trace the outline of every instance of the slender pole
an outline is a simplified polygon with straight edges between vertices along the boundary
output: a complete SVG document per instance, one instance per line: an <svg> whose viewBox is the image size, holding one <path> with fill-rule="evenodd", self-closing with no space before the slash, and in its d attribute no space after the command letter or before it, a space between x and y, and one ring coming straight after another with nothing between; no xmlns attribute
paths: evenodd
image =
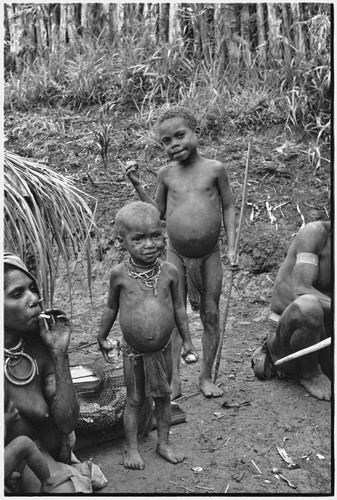
<svg viewBox="0 0 337 500"><path fill-rule="evenodd" d="M300 350L289 355L274 362L274 365L279 365L302 356L315 352L328 346L331 344L331 337L330 337L321 341L306 348Z"/></svg>
<svg viewBox="0 0 337 500"><path fill-rule="evenodd" d="M247 191L248 179L248 175L250 163L251 151L251 141L250 139L248 146L247 158L242 198L240 217L237 232L235 245L234 252L234 264L236 261L239 246L239 242L242 224ZM214 383L216 382L218 374L220 363L223 343L228 313L231 291L233 283L234 274L234 270L232 267L231 274L228 292L223 321L223 325L220 334L219 344L218 349L215 369L214 376Z"/></svg>

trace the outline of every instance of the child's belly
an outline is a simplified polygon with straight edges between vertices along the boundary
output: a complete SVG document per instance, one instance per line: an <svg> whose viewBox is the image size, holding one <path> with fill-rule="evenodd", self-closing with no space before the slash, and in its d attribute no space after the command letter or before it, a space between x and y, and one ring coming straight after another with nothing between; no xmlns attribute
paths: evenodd
<svg viewBox="0 0 337 500"><path fill-rule="evenodd" d="M194 202L192 206L184 204L170 212L167 213L167 232L170 242L176 251L187 257L192 257L196 258L204 256L214 248L218 241L221 228L221 217L220 206L215 209L214 203L210 204L206 203L198 204Z"/></svg>
<svg viewBox="0 0 337 500"><path fill-rule="evenodd" d="M154 295L152 291L147 291L140 295L138 302L134 301L126 307L121 307L120 312L119 321L124 340L134 349L142 352L155 351L164 347L168 341L174 327L174 314L171 302L165 303L160 302Z"/></svg>

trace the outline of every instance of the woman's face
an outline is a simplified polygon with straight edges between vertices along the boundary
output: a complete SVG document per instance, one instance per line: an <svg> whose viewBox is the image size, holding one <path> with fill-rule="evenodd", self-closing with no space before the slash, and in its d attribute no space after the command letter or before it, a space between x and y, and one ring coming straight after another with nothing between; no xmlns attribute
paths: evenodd
<svg viewBox="0 0 337 500"><path fill-rule="evenodd" d="M39 294L35 282L27 275L23 272L15 269L6 273L4 277L4 324L5 334L10 333L23 335L40 331L39 330L38 316L42 310L39 304Z"/></svg>

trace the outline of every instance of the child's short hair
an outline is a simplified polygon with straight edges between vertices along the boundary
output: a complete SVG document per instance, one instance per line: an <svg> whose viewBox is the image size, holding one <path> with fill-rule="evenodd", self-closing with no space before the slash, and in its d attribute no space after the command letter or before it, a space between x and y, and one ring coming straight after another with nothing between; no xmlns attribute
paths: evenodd
<svg viewBox="0 0 337 500"><path fill-rule="evenodd" d="M146 218L152 219L157 218L160 220L160 214L156 207L152 204L140 201L136 201L123 206L117 213L115 219L115 223L117 232L122 238L128 230L132 224L144 222Z"/></svg>
<svg viewBox="0 0 337 500"><path fill-rule="evenodd" d="M191 129L191 130L195 130L198 126L198 121L194 114L188 109L181 106L176 106L167 109L159 116L158 121L158 127L166 120L177 117L183 118Z"/></svg>

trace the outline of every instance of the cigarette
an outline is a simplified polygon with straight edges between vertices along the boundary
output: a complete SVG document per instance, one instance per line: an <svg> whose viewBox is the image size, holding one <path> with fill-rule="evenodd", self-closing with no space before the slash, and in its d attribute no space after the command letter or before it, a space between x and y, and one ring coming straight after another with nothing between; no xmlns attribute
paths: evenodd
<svg viewBox="0 0 337 500"><path fill-rule="evenodd" d="M38 300L38 303L43 302L43 299L42 298Z"/></svg>
<svg viewBox="0 0 337 500"><path fill-rule="evenodd" d="M38 316L41 318L50 319L50 315L49 315L42 313Z"/></svg>

